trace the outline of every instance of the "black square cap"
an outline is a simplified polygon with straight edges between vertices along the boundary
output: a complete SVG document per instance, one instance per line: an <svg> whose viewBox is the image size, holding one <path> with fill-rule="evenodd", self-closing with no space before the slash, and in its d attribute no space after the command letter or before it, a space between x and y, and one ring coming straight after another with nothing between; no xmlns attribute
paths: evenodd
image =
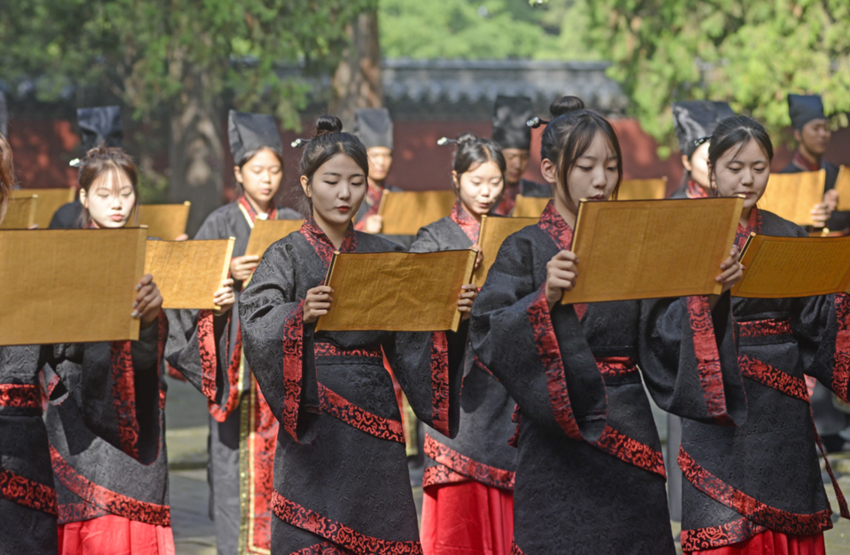
<svg viewBox="0 0 850 555"><path fill-rule="evenodd" d="M519 96L505 96L499 95L496 100L492 122L493 126L492 139L504 149L511 149L530 150L531 142L531 130L527 125L528 120L533 117L532 101L529 97Z"/></svg>
<svg viewBox="0 0 850 555"><path fill-rule="evenodd" d="M228 116L228 135L231 152L235 163L239 164L247 154L267 147L282 157L283 145L275 120L271 115L239 112L231 109Z"/></svg>
<svg viewBox="0 0 850 555"><path fill-rule="evenodd" d="M673 102L672 109L675 128L680 151L684 155L691 156L697 147L695 140L712 135L719 122L725 119L736 115L727 102L718 101L698 100L694 101Z"/></svg>
<svg viewBox="0 0 850 555"><path fill-rule="evenodd" d="M389 112L386 108L379 108L375 109L357 109L355 112L354 134L361 140L366 148L379 147L385 147L393 150L393 124Z"/></svg>
<svg viewBox="0 0 850 555"><path fill-rule="evenodd" d="M819 95L804 95L788 94L789 114L792 121L793 128L799 130L807 123L813 120L820 119L826 119L822 100Z"/></svg>
<svg viewBox="0 0 850 555"><path fill-rule="evenodd" d="M102 107L79 108L77 114L82 150L87 151L103 143L108 147L122 147L122 141L123 137L121 112L119 106L106 106Z"/></svg>
<svg viewBox="0 0 850 555"><path fill-rule="evenodd" d="M6 138L8 130L7 124L8 120L8 115L6 99L4 93L0 90L0 133Z"/></svg>

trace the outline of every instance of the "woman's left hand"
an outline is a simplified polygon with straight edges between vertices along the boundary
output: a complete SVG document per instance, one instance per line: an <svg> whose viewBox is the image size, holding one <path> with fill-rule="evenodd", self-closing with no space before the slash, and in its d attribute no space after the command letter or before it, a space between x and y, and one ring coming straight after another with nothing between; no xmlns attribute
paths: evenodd
<svg viewBox="0 0 850 555"><path fill-rule="evenodd" d="M467 284L462 287L462 290L458 297L459 299L457 303L458 310L462 313L462 321L468 320L471 314L472 306L478 294L478 288L473 284Z"/></svg>
<svg viewBox="0 0 850 555"><path fill-rule="evenodd" d="M151 274L146 274L140 280L135 288L137 292L136 299L133 305L133 309L132 317L141 319L141 328L147 328L156 321L162 306L163 300L159 290L154 282Z"/></svg>
<svg viewBox="0 0 850 555"><path fill-rule="evenodd" d="M722 293L729 290L742 279L745 268L740 262L740 256L737 247L733 246L730 252L730 256L720 265L722 272L715 280L723 284Z"/></svg>
<svg viewBox="0 0 850 555"><path fill-rule="evenodd" d="M471 248L477 252L477 254L474 266L474 270L477 271L483 262L483 254L478 243L474 243Z"/></svg>
<svg viewBox="0 0 850 555"><path fill-rule="evenodd" d="M226 314L231 309L235 303L235 294L232 287L234 280L232 279L227 279L222 282L221 287L214 295L214 303L220 308L216 315L219 316Z"/></svg>

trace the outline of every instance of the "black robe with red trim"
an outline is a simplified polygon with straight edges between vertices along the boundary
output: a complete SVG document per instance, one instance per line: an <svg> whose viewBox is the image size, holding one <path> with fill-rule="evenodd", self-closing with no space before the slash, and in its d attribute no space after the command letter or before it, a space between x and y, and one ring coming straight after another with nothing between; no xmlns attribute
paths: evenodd
<svg viewBox="0 0 850 555"><path fill-rule="evenodd" d="M491 370L519 405L518 455L514 493L515 552L531 554L675 554L666 501L665 476L661 446L641 377L660 408L715 424L741 423L746 415L744 393L737 365L729 297L725 294L712 312L707 297L568 305L556 304L550 311L545 296L546 265L553 256L570 245L572 232L550 202L539 222L510 236L503 244L474 306L469 336L473 350L482 363Z"/></svg>
<svg viewBox="0 0 850 555"><path fill-rule="evenodd" d="M270 246L239 304L245 352L269 406L280 423L275 462L271 553L279 554L302 553L421 554L416 512L410 486L400 414L390 375L383 365L382 350L418 418L448 436L457 433L461 371L466 333L314 332L314 324L303 324L303 300L308 290L322 283L335 248L324 233L313 223L307 221L301 230ZM355 231L350 227L340 252L395 252L400 248L379 237Z"/></svg>
<svg viewBox="0 0 850 555"><path fill-rule="evenodd" d="M158 323L141 330L138 341L103 342L79 344L62 344L49 347L45 377L49 382L46 421L53 471L59 506L59 524L88 520L107 515L116 515L155 526L170 526L167 462L163 424L165 391L160 371L167 330L165 315L161 313Z"/></svg>
<svg viewBox="0 0 850 555"><path fill-rule="evenodd" d="M452 439L430 429L426 434L424 444L425 458L424 487L461 481L471 479L493 487L509 490L513 489L515 465L517 450L508 444L517 426L511 421L515 403L505 389L491 373L476 360L464 377L461 395L460 423L457 436ZM421 229L409 252L431 252L468 249L478 242L480 224L464 211L458 202L450 215ZM496 252L482 254L496 257Z"/></svg>
<svg viewBox="0 0 850 555"><path fill-rule="evenodd" d="M57 504L45 425L42 416L42 395L38 378L40 350L38 346L0 346L0 555L57 553Z"/></svg>
<svg viewBox="0 0 850 555"><path fill-rule="evenodd" d="M243 364L241 335L238 312L243 282L234 283L235 303L227 317L215 317L211 311L184 310L166 311L169 319L169 334L166 356L169 365L207 397L210 420L210 452L208 467L212 504L210 512L216 524L216 538L218 553L235 555L242 550L249 554L268 550L271 517L269 508L276 422L253 382L248 364ZM195 239L206 240L234 238L233 258L244 256L252 229L250 222L258 216L249 203L243 202L242 198L212 212L196 234ZM303 214L288 208L278 208L268 215L278 219L303 219ZM243 427L243 420L250 420L249 425Z"/></svg>
<svg viewBox="0 0 850 555"><path fill-rule="evenodd" d="M679 463L684 475L682 547L686 551L703 550L741 542L767 529L795 536L816 535L832 527L831 510L825 493L815 445L816 439L804 374L813 376L843 399L847 400L850 375L850 303L845 295L792 299L733 299L733 310L739 334L739 364L747 393L748 413L746 424L737 428L723 428L689 420L684 421ZM751 231L772 236L807 237L802 228L771 213L754 209L747 228L739 227L738 242L742 245Z"/></svg>

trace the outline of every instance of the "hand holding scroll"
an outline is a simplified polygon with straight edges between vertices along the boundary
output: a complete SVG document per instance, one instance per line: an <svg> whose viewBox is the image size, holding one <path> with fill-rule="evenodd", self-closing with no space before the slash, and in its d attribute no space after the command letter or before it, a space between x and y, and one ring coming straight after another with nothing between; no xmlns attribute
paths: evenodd
<svg viewBox="0 0 850 555"><path fill-rule="evenodd" d="M216 315L219 316L226 314L231 309L235 303L235 295L232 286L235 280L231 279L227 279L222 282L221 287L214 295L214 303L221 308Z"/></svg>
<svg viewBox="0 0 850 555"><path fill-rule="evenodd" d="M462 314L461 320L464 321L470 317L473 304L478 295L478 289L476 285L472 284L462 285L461 293L458 296L459 301L457 303L458 309Z"/></svg>
<svg viewBox="0 0 850 555"><path fill-rule="evenodd" d="M252 274L259 264L260 257L255 255L247 255L249 256L234 257L231 261L231 274L234 280L243 281L247 280Z"/></svg>
<svg viewBox="0 0 850 555"><path fill-rule="evenodd" d="M154 282L152 274L146 274L140 280L135 288L137 292L136 299L133 305L132 317L141 319L141 328L146 328L156 321L163 303L163 299L158 288Z"/></svg>
<svg viewBox="0 0 850 555"><path fill-rule="evenodd" d="M730 252L730 256L721 264L720 268L722 272L716 279L718 282L723 284L722 292L724 293L729 290L742 279L743 275L744 267L739 260L740 256L737 247L733 246Z"/></svg>
<svg viewBox="0 0 850 555"><path fill-rule="evenodd" d="M550 310L562 297L564 291L572 290L578 273L577 268L578 259L574 252L562 250L551 259L547 264L547 276L545 288L545 293Z"/></svg>
<svg viewBox="0 0 850 555"><path fill-rule="evenodd" d="M838 203L838 194L836 190L832 189L824 194L823 202L815 205L811 211L814 227L825 227L826 223L829 219L836 208Z"/></svg>
<svg viewBox="0 0 850 555"><path fill-rule="evenodd" d="M331 296L333 292L333 288L322 285L308 290L303 307L303 323L314 323L319 317L327 314L333 299Z"/></svg>
<svg viewBox="0 0 850 555"><path fill-rule="evenodd" d="M379 215L371 215L366 218L366 224L365 222L364 232L372 234L381 233L383 226L383 217Z"/></svg>
<svg viewBox="0 0 850 555"><path fill-rule="evenodd" d="M483 253L478 243L474 243L471 248L477 252L476 260L475 261L474 270L478 270L483 262Z"/></svg>

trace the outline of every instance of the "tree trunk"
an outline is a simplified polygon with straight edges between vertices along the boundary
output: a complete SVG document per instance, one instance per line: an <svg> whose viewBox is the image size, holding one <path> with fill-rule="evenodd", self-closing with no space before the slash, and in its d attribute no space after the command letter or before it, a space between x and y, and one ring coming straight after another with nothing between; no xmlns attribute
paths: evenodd
<svg viewBox="0 0 850 555"><path fill-rule="evenodd" d="M186 231L192 238L210 212L221 206L223 201L224 172L223 163L224 157L219 114L214 102L204 96L203 76L196 76L192 81L194 86L186 87L181 100L171 118L171 142L169 154L171 173L169 196L172 202L190 201L192 204Z"/></svg>
<svg viewBox="0 0 850 555"><path fill-rule="evenodd" d="M346 29L350 44L343 54L342 58L334 74L332 86L333 96L329 113L340 117L347 131L353 129L354 115L355 108L377 108L382 106L383 96L381 77L381 58L378 29L378 15L376 10L360 13L354 22L350 23Z"/></svg>

